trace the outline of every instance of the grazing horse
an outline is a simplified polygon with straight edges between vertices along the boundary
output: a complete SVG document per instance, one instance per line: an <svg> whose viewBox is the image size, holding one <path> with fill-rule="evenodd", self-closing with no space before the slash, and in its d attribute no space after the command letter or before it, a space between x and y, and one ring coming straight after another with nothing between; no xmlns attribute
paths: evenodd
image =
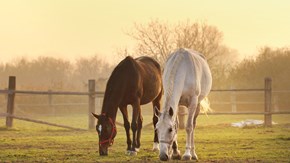
<svg viewBox="0 0 290 163"><path fill-rule="evenodd" d="M195 152L194 139L194 129L196 125L196 119L200 111L200 104L202 105L201 101L209 94L212 83L212 78L210 69L204 56L201 54L195 51L187 49L179 49L170 55L167 61L164 69L164 73L162 77L164 89L164 101L162 113L158 112L158 123L156 124L156 128L160 145L160 149L159 156L160 160L165 161L171 158L174 159L181 159L177 144L177 131L178 123L177 114L179 105L185 105L188 109L188 117L186 125L186 149L183 158L185 160L198 159Z"/></svg>
<svg viewBox="0 0 290 163"><path fill-rule="evenodd" d="M140 57L134 60L132 57L128 56L118 64L112 73L107 83L103 103L101 115L93 114L98 120L96 127L99 137L99 155L108 155L108 147L113 144L114 137L116 136L117 132L115 124L117 112L118 108L119 108L123 116L124 123L124 127L126 131L127 141L127 150L128 154L134 155L138 152L140 145L140 141L143 117L142 118L140 105L146 104L152 102L154 110L155 111L160 110L160 102L163 90L162 86L161 67L155 60L149 57ZM127 105L132 105L133 110L132 113L132 118L131 127L133 135L133 141L130 137L130 125L128 117ZM158 140L155 128L158 118L153 115L153 119L154 131L155 133L154 140L155 148L158 144Z"/></svg>

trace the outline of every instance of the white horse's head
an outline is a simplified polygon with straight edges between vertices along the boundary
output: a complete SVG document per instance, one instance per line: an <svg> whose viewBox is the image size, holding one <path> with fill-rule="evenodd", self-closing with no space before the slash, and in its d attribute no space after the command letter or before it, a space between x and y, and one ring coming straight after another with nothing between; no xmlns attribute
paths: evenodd
<svg viewBox="0 0 290 163"><path fill-rule="evenodd" d="M156 124L156 128L160 145L160 151L159 156L160 160L165 161L171 158L172 152L172 145L175 140L176 142L177 136L177 127L176 118L173 117L174 113L172 108L170 106L170 109L158 115L159 117L158 123Z"/></svg>

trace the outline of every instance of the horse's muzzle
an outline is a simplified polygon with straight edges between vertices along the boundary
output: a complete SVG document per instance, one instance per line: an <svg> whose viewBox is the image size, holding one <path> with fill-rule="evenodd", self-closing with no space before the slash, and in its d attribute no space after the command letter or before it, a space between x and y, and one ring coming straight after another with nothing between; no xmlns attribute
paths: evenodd
<svg viewBox="0 0 290 163"><path fill-rule="evenodd" d="M168 155L164 153L161 153L159 156L160 160L163 161L168 161L169 159Z"/></svg>
<svg viewBox="0 0 290 163"><path fill-rule="evenodd" d="M99 152L100 156L107 156L108 154L108 149L99 148Z"/></svg>

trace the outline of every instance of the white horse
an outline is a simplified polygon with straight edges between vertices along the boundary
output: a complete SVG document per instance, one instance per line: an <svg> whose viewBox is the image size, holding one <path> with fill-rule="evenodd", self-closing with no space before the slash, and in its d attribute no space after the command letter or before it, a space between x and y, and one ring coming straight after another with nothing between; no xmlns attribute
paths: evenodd
<svg viewBox="0 0 290 163"><path fill-rule="evenodd" d="M186 127L186 149L184 155L182 156L184 160L188 160L192 159L197 160L198 158L195 151L194 138L194 130L196 123L196 119L200 111L200 104L202 105L201 101L206 98L210 91L212 83L212 78L210 69L204 56L196 51L187 49L179 49L170 55L167 61L164 69L164 73L162 77L163 80L164 94L165 99L163 105L162 113L158 113L159 120L156 125L156 129L158 133L159 145L160 149L159 156L160 160L166 161L171 158L174 159L181 159L177 144L177 131L178 121L177 117L178 109L178 105L185 105L188 109L188 117ZM205 110L210 108L201 106Z"/></svg>

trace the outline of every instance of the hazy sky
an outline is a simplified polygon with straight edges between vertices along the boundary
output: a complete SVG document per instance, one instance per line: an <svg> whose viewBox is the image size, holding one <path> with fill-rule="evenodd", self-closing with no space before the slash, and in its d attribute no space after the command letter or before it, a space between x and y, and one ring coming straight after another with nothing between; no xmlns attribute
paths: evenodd
<svg viewBox="0 0 290 163"><path fill-rule="evenodd" d="M263 46L282 47L290 45L290 0L142 0L44 0L0 0L0 63L6 62L21 56L32 58L39 56L50 56L74 60L75 58L91 56L97 54L101 57L107 60L116 60L115 54L117 48L134 47L134 41L123 33L133 28L133 23L144 23L148 22L152 19L157 19L171 23L175 23L188 20L192 22L197 21L205 21L211 25L215 25L224 35L224 43L228 46L238 50L241 55L246 56L250 56L257 53L258 48Z"/></svg>

